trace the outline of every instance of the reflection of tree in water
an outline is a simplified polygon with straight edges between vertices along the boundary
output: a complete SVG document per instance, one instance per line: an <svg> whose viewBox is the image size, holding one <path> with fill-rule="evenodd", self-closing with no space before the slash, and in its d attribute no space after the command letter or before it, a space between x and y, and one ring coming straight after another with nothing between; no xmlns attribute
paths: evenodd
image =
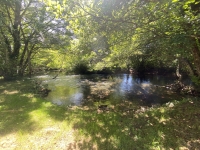
<svg viewBox="0 0 200 150"><path fill-rule="evenodd" d="M99 101L113 103L117 101L121 101L125 100L146 103L149 105L152 103L159 103L165 102L170 99L172 95L165 90L167 89L161 88L157 88L152 82L152 78L149 78L149 76L140 76L129 74L130 75L124 74L114 76L114 78L108 77L104 75L84 76L69 78L63 77L63 79L57 79L56 82L57 84L54 82L49 83L52 90L48 97L52 101L57 103L57 101L61 102L63 105L71 103L75 105L93 105L95 101ZM152 77L155 81L156 76Z"/></svg>
<svg viewBox="0 0 200 150"><path fill-rule="evenodd" d="M128 74L124 75L124 78L117 92L116 93L119 97L122 95L125 97L123 98L131 101L135 100L136 101L141 101L142 105L150 105L151 103L158 102L161 100L166 98L166 96L162 96L162 93L166 95L166 92L160 91L151 83L148 77L149 76L140 75L142 76L126 75ZM168 100L168 97L167 98Z"/></svg>
<svg viewBox="0 0 200 150"><path fill-rule="evenodd" d="M126 81L127 84L129 80L129 74L127 74Z"/></svg>
<svg viewBox="0 0 200 150"><path fill-rule="evenodd" d="M147 82L148 81L146 76L144 74L140 74L134 79L136 83L140 84L144 82Z"/></svg>

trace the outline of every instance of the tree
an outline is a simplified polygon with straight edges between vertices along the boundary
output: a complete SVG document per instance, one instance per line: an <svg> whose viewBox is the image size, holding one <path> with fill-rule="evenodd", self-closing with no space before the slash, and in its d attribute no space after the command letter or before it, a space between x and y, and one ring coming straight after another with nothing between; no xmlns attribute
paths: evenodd
<svg viewBox="0 0 200 150"><path fill-rule="evenodd" d="M199 2L194 0L184 0L180 1L176 0L172 1L128 1L114 1L101 0L86 4L79 3L75 6L82 9L79 11L88 16L85 20L88 24L89 28L86 32L98 33L106 37L109 44L110 55L108 57L114 59L106 59L114 61L118 53L120 57L118 58L119 62L123 60L129 60L140 54L148 56L144 60L151 60L155 65L157 61L160 65L164 64L170 66L178 65L178 63L184 63L183 68L189 71L192 76L200 77L199 70L200 72L199 65L199 36L200 32L199 27ZM128 54L127 51L131 51Z"/></svg>
<svg viewBox="0 0 200 150"><path fill-rule="evenodd" d="M170 67L181 66L183 63L182 68L187 70L191 75L200 78L199 45L199 37L200 32L199 25L199 8L200 2L193 0L174 0L170 1L166 0L161 1L157 0L153 1L147 1L143 0L139 1L133 0L127 0L123 1L117 0L93 0L89 1L83 0L78 0L74 1L68 0L45 0L49 7L55 12L56 16L62 15L63 19L67 20L70 23L68 28L72 31L74 35L73 39L77 41L70 51L79 54L76 60L88 61L91 66L95 68L96 65L103 66L105 65L110 66L120 64L122 68L131 65L137 66L140 62L147 65L151 64L157 67ZM98 43L100 46L103 40L104 48L98 46ZM94 46L99 47L95 50Z"/></svg>
<svg viewBox="0 0 200 150"><path fill-rule="evenodd" d="M18 74L22 76L27 68L28 68L30 74L32 70L31 65L31 60L34 56L41 49L45 49L53 47L58 49L62 46L68 45L70 40L69 36L70 32L66 30L67 22L61 19L57 19L55 14L53 12L47 11L48 8L45 3L38 0L5 0L1 0L1 7L0 16L1 20L0 29L0 35L3 40L1 44L1 55L6 57L0 58L3 63L1 65L1 69L3 73L4 78L11 78Z"/></svg>

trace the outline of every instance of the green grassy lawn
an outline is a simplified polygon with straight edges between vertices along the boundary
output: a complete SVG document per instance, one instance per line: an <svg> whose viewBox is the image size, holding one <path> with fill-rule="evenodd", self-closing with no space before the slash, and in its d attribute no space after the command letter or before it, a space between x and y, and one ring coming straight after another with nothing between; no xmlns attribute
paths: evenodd
<svg viewBox="0 0 200 150"><path fill-rule="evenodd" d="M0 149L15 149L19 150L26 149L31 149L35 150L40 149L53 149L57 150L61 149L65 150L69 149L82 149L117 150L154 150L165 149L196 150L200 149L200 101L197 97L192 100L186 99L180 102L174 102L174 107L164 106L154 108L138 107L134 107L131 102L124 101L123 103L115 105L109 105L107 110L99 110L94 104L93 106L77 107L68 108L54 105L43 98L38 97L32 94L32 92L18 83L21 88L17 88L11 84L0 85Z"/></svg>

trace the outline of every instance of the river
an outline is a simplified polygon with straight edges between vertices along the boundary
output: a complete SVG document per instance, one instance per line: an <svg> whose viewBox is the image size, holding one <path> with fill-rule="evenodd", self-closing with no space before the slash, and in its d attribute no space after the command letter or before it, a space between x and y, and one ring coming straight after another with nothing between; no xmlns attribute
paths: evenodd
<svg viewBox="0 0 200 150"><path fill-rule="evenodd" d="M139 105L148 106L161 105L170 101L174 100L178 100L182 99L182 95L173 92L168 89L164 88L158 88L157 85L162 86L173 83L176 78L166 76L152 75L143 76L143 77L135 75L129 74L106 75L98 74L92 75L59 75L56 79L52 79L54 75L44 75L36 76L32 79L41 80L42 84L46 85L51 91L46 98L48 100L57 105L67 105L65 106L74 105L80 106L85 105L89 105L95 103L104 103L115 104L124 101L130 101L135 103Z"/></svg>

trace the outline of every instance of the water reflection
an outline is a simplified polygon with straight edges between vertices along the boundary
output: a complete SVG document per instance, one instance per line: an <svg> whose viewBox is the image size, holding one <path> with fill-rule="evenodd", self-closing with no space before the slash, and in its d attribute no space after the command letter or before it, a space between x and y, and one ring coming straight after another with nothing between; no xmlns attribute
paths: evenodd
<svg viewBox="0 0 200 150"><path fill-rule="evenodd" d="M146 95L150 94L151 91L152 93L155 88L156 87L152 86L151 82L148 80L144 80L140 78L132 76L133 75L126 74L128 75L124 74L122 78L122 82L121 82L119 87L118 88L119 96L122 95L124 95L122 96L129 100L132 98L141 98L139 99L146 97Z"/></svg>
<svg viewBox="0 0 200 150"><path fill-rule="evenodd" d="M148 105L159 104L169 101L169 100L179 98L175 93L170 92L165 89L156 88L155 84L156 85L163 85L172 83L174 80L171 78L159 76L150 76L140 77L132 75L126 74L119 74L121 75L116 75L112 77L103 75L89 75L85 76L85 75L64 76L59 76L55 79L52 79L52 76L37 76L36 78L43 80L44 84L48 84L48 88L49 88L53 91L48 95L47 99L58 105L83 105L89 101L108 101L111 103L115 103L116 101L125 100L134 101L144 105Z"/></svg>

